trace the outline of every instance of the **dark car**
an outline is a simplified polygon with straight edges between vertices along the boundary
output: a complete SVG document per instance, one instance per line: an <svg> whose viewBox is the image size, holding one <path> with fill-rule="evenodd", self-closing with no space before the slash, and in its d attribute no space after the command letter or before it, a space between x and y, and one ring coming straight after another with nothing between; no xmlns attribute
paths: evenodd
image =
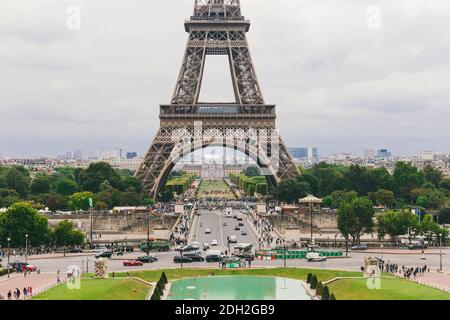
<svg viewBox="0 0 450 320"><path fill-rule="evenodd" d="M148 255L149 256L142 256L137 258L137 261L139 261L143 263L152 263L158 261L158 259L156 257Z"/></svg>
<svg viewBox="0 0 450 320"><path fill-rule="evenodd" d="M196 254L185 254L184 256L192 260L192 262L201 262L205 261L204 257L200 256L202 255Z"/></svg>
<svg viewBox="0 0 450 320"><path fill-rule="evenodd" d="M239 231L240 230L240 226L236 226L235 229L235 231Z"/></svg>
<svg viewBox="0 0 450 320"><path fill-rule="evenodd" d="M356 245L351 247L351 250L367 250L368 248L369 247L365 244L358 244Z"/></svg>
<svg viewBox="0 0 450 320"><path fill-rule="evenodd" d="M206 256L206 259L205 257L206 262L210 263L214 262L216 263L221 261L222 259L220 255L211 254L211 255Z"/></svg>
<svg viewBox="0 0 450 320"><path fill-rule="evenodd" d="M111 258L112 256L112 252L110 251L104 251L100 253L95 256L97 259L102 258Z"/></svg>
<svg viewBox="0 0 450 320"><path fill-rule="evenodd" d="M188 257L187 257L183 255L184 256L175 256L173 260L175 264L176 263L182 263L180 262L187 263L191 263L194 261Z"/></svg>
<svg viewBox="0 0 450 320"><path fill-rule="evenodd" d="M418 243L413 243L408 245L408 249L413 250L427 248L427 245L426 244Z"/></svg>
<svg viewBox="0 0 450 320"><path fill-rule="evenodd" d="M241 227L245 226L244 225L244 222L239 222L238 226L239 225Z"/></svg>
<svg viewBox="0 0 450 320"><path fill-rule="evenodd" d="M84 251L80 248L72 248L68 250L67 249L66 253L81 253Z"/></svg>

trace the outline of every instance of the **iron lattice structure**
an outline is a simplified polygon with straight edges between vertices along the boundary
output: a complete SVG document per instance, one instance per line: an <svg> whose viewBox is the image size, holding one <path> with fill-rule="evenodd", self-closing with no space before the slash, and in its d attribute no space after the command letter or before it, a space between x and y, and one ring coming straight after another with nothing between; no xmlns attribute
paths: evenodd
<svg viewBox="0 0 450 320"><path fill-rule="evenodd" d="M282 140L277 136L275 106L265 104L252 60L246 36L251 24L241 14L240 0L195 0L194 12L190 19L185 22L185 28L189 35L183 60L170 104L160 106L160 127L136 175L143 183L143 192L154 198L158 198L168 176L178 160L188 153L210 146L223 146L242 151L255 160L267 176L271 186L275 186L283 179L299 176L299 172ZM235 99L234 103L200 103L199 98L205 64L206 55L227 55L229 59L230 69Z"/></svg>

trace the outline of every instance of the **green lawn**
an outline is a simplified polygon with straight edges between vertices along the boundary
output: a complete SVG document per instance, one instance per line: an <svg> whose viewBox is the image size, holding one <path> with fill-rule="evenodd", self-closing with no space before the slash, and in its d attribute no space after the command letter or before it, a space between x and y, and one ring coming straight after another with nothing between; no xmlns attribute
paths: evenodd
<svg viewBox="0 0 450 320"><path fill-rule="evenodd" d="M33 300L145 300L146 296L151 288L143 283L133 279L81 279L81 287L79 290L75 289L68 289L65 284L57 286L34 297Z"/></svg>
<svg viewBox="0 0 450 320"><path fill-rule="evenodd" d="M197 198L216 198L231 199L235 199L235 196L226 182L222 180L203 180L199 188ZM207 193L213 191L223 191L223 193L217 194L218 193L209 194Z"/></svg>
<svg viewBox="0 0 450 320"><path fill-rule="evenodd" d="M334 293L337 300L450 300L450 294L446 292L427 286L418 284L394 277L384 277L380 279L380 289L375 289L369 290L368 288L366 279L343 279L329 284L330 292Z"/></svg>

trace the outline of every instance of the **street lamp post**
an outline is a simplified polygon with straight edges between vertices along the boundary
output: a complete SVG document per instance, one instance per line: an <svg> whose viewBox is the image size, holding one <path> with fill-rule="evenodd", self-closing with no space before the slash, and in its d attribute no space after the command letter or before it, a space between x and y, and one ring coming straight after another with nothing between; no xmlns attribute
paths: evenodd
<svg viewBox="0 0 450 320"><path fill-rule="evenodd" d="M283 241L284 247L284 268L288 267L287 266L286 254L286 250L287 250L285 241Z"/></svg>
<svg viewBox="0 0 450 320"><path fill-rule="evenodd" d="M381 245L381 257L382 263L384 261L384 257L383 250L384 245Z"/></svg>
<svg viewBox="0 0 450 320"><path fill-rule="evenodd" d="M25 256L25 262L27 265L28 250L28 236L30 235L26 234L25 236L26 240Z"/></svg>
<svg viewBox="0 0 450 320"><path fill-rule="evenodd" d="M442 233L439 234L440 240L440 272L442 272Z"/></svg>
<svg viewBox="0 0 450 320"><path fill-rule="evenodd" d="M10 255L11 251L10 244L11 239L8 236L7 240L8 244L8 258L7 256L8 260L7 264L8 274L8 278L10 278Z"/></svg>

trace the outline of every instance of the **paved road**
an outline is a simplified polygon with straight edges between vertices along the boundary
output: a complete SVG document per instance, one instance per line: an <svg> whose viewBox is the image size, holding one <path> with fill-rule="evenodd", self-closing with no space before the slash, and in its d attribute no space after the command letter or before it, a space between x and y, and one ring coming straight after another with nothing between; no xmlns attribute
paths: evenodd
<svg viewBox="0 0 450 320"><path fill-rule="evenodd" d="M246 219L244 219L245 226L244 229L249 233L245 236L242 236L239 231L234 230L237 224L236 220L232 218L226 218L220 210L215 211L201 210L201 214L198 218L194 227L196 231L196 237L193 241L198 241L201 245L205 242L211 243L213 240L217 240L220 250L227 250L227 237L230 235L236 235L238 239L238 243L252 243L256 248L257 242L256 237ZM314 263L310 263L303 260L287 260L285 264L289 267L301 267L349 270L359 270L363 263L365 256L377 256L381 258L381 253L355 252L350 252L348 258L330 259L326 262ZM81 269L93 272L95 258L93 254L89 256L71 256L64 258L59 257L43 259L32 259L29 263L35 265L44 273L55 273L59 270L64 273L69 266L76 265ZM180 267L180 264L173 264L173 257L178 253L172 252L154 253L159 259L158 263L146 264L141 267L123 267L123 260L136 258L145 253L139 252L134 252L121 257L114 257L109 262L109 271L137 270ZM383 255L384 260L401 265L410 266L421 266L426 264L435 271L439 268L439 254L426 254L426 260L421 260L422 256L420 250L411 254L385 253ZM279 260L273 261L254 261L252 266L259 267L280 267L284 265L284 261ZM443 262L444 271L450 273L450 249L444 249ZM206 263L195 263L186 265L190 267L219 267L214 263L210 264ZM205 228L211 228L211 234L205 234ZM222 226L223 221L227 221L227 226Z"/></svg>
<svg viewBox="0 0 450 320"><path fill-rule="evenodd" d="M238 226L238 220L231 218L226 218L224 213L219 210L215 211L201 210L195 226L196 230L195 234L197 235L195 238L200 244L207 243L211 244L212 240L217 240L219 249L224 250L228 248L228 236L232 235L236 235L237 239L237 243L249 243L255 246L257 245L257 239L245 218L243 222L245 226L240 228L240 230L235 230L235 227ZM208 227L211 231L210 235L205 233L205 232ZM241 235L242 230L246 231L248 235ZM226 222L226 226L222 225Z"/></svg>

